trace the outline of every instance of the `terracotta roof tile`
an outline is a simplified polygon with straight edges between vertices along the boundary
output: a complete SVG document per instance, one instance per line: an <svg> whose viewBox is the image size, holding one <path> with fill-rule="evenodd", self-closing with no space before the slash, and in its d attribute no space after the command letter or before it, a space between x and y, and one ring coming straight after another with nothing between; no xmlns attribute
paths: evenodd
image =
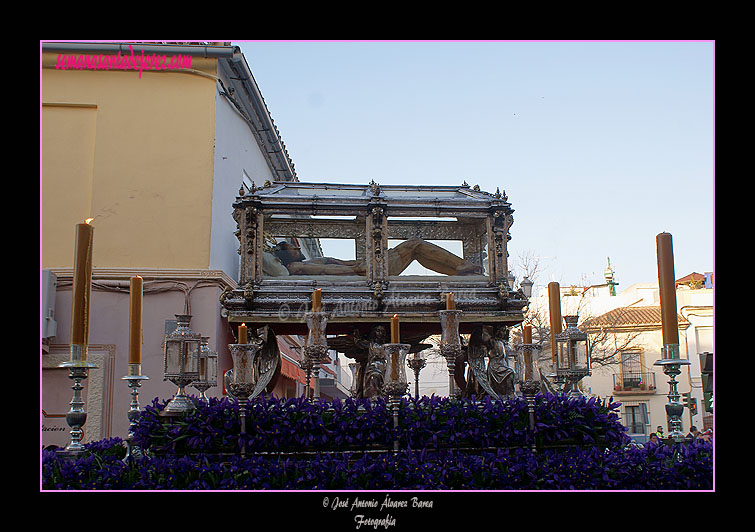
<svg viewBox="0 0 755 532"><path fill-rule="evenodd" d="M676 285L683 284L687 284L691 282L700 282L705 283L705 276L696 272L687 275L683 277L676 280L675 283Z"/></svg>
<svg viewBox="0 0 755 532"><path fill-rule="evenodd" d="M610 311L602 315L585 320L583 325L588 328L613 327L648 326L662 326L661 311L660 306L639 306L637 307L621 307ZM678 315L678 321L681 326L688 323L681 315Z"/></svg>

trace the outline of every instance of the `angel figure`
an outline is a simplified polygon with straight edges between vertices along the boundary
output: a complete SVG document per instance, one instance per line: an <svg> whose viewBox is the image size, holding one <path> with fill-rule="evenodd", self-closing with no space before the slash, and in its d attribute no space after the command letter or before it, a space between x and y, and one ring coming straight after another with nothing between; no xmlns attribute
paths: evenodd
<svg viewBox="0 0 755 532"><path fill-rule="evenodd" d="M468 365L467 381L462 393L462 397L474 397L479 398L487 395L495 399L503 399L514 395L514 371L506 364L505 334L499 330L495 338L492 334L489 327L477 327L472 332L466 352L466 361ZM486 355L488 359L486 364Z"/></svg>
<svg viewBox="0 0 755 532"><path fill-rule="evenodd" d="M387 339L385 326L377 325L370 334L367 363L364 378L362 394L364 398L369 398L379 396L382 392L384 377L386 366L385 351L383 346Z"/></svg>
<svg viewBox="0 0 755 532"><path fill-rule="evenodd" d="M515 372L507 365L507 353L506 348L509 332L507 327L502 326L497 329L495 337L491 339L492 349L489 350L489 360L487 370L488 377L491 388L495 391L499 398L513 397L515 394L514 388Z"/></svg>

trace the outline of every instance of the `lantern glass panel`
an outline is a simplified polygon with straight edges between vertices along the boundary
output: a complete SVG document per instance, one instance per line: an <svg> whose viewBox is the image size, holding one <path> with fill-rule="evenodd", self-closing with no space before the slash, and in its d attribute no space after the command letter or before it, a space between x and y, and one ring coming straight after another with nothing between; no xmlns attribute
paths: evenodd
<svg viewBox="0 0 755 532"><path fill-rule="evenodd" d="M573 350L575 354L575 359L574 368L580 370L585 370L589 369L589 360L587 354L587 343L582 340L574 342Z"/></svg>
<svg viewBox="0 0 755 532"><path fill-rule="evenodd" d="M401 348L394 347L386 350L386 367L384 377L384 384L390 384L394 383L399 384L406 384L407 380L405 366L406 368L407 349Z"/></svg>
<svg viewBox="0 0 755 532"><path fill-rule="evenodd" d="M164 373L168 375L176 375L180 373L181 367L181 342L173 340L166 341L165 354L165 362Z"/></svg>
<svg viewBox="0 0 755 532"><path fill-rule="evenodd" d="M194 374L199 375L199 358L200 342L197 340L184 340L185 350L185 355L182 361L183 374Z"/></svg>
<svg viewBox="0 0 755 532"><path fill-rule="evenodd" d="M217 385L217 365L218 357L212 352L205 360L205 375L203 379L209 384L213 386Z"/></svg>
<svg viewBox="0 0 755 532"><path fill-rule="evenodd" d="M571 367L570 364L570 359L569 340L558 341L557 348L557 360L558 368L563 370L567 370Z"/></svg>

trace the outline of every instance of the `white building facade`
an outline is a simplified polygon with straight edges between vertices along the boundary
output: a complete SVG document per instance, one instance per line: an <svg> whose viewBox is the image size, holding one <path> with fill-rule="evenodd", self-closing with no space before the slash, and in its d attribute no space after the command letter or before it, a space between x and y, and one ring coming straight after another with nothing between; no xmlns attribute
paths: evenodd
<svg viewBox="0 0 755 532"><path fill-rule="evenodd" d="M645 442L650 434L659 426L668 434L665 406L668 401L669 379L655 363L662 358L663 339L658 282L636 284L615 295L611 295L610 285L583 287L561 287L562 316L576 313L580 316L579 327L587 333L591 346L591 375L580 381L581 389L587 395L603 399L610 397L621 403L620 415L630 437L639 443ZM696 408L685 408L682 418L683 431L686 435L692 425L701 430L713 427L713 413L706 412L703 396L699 353L714 353L714 292L712 284L712 275L706 274L704 283L683 282L688 276L677 281L676 292L679 328L680 357L689 363L675 379L683 403L685 394L689 394L690 402L696 404ZM533 301L540 312L548 312L547 290ZM548 356L550 352L548 347L540 363L544 373L550 370Z"/></svg>

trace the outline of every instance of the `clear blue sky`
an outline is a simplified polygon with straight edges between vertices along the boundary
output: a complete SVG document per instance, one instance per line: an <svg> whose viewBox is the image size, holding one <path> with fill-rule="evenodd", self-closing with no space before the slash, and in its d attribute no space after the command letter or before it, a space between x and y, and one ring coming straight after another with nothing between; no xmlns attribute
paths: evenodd
<svg viewBox="0 0 755 532"><path fill-rule="evenodd" d="M665 230L673 235L676 276L714 270L714 42L271 42L238 41L302 181L397 184L479 184L484 191L504 190L515 211L509 246L510 264L515 270L521 253L541 257L540 287L555 279L563 286L600 281L609 256L621 290L638 282L657 282L656 235Z"/></svg>

